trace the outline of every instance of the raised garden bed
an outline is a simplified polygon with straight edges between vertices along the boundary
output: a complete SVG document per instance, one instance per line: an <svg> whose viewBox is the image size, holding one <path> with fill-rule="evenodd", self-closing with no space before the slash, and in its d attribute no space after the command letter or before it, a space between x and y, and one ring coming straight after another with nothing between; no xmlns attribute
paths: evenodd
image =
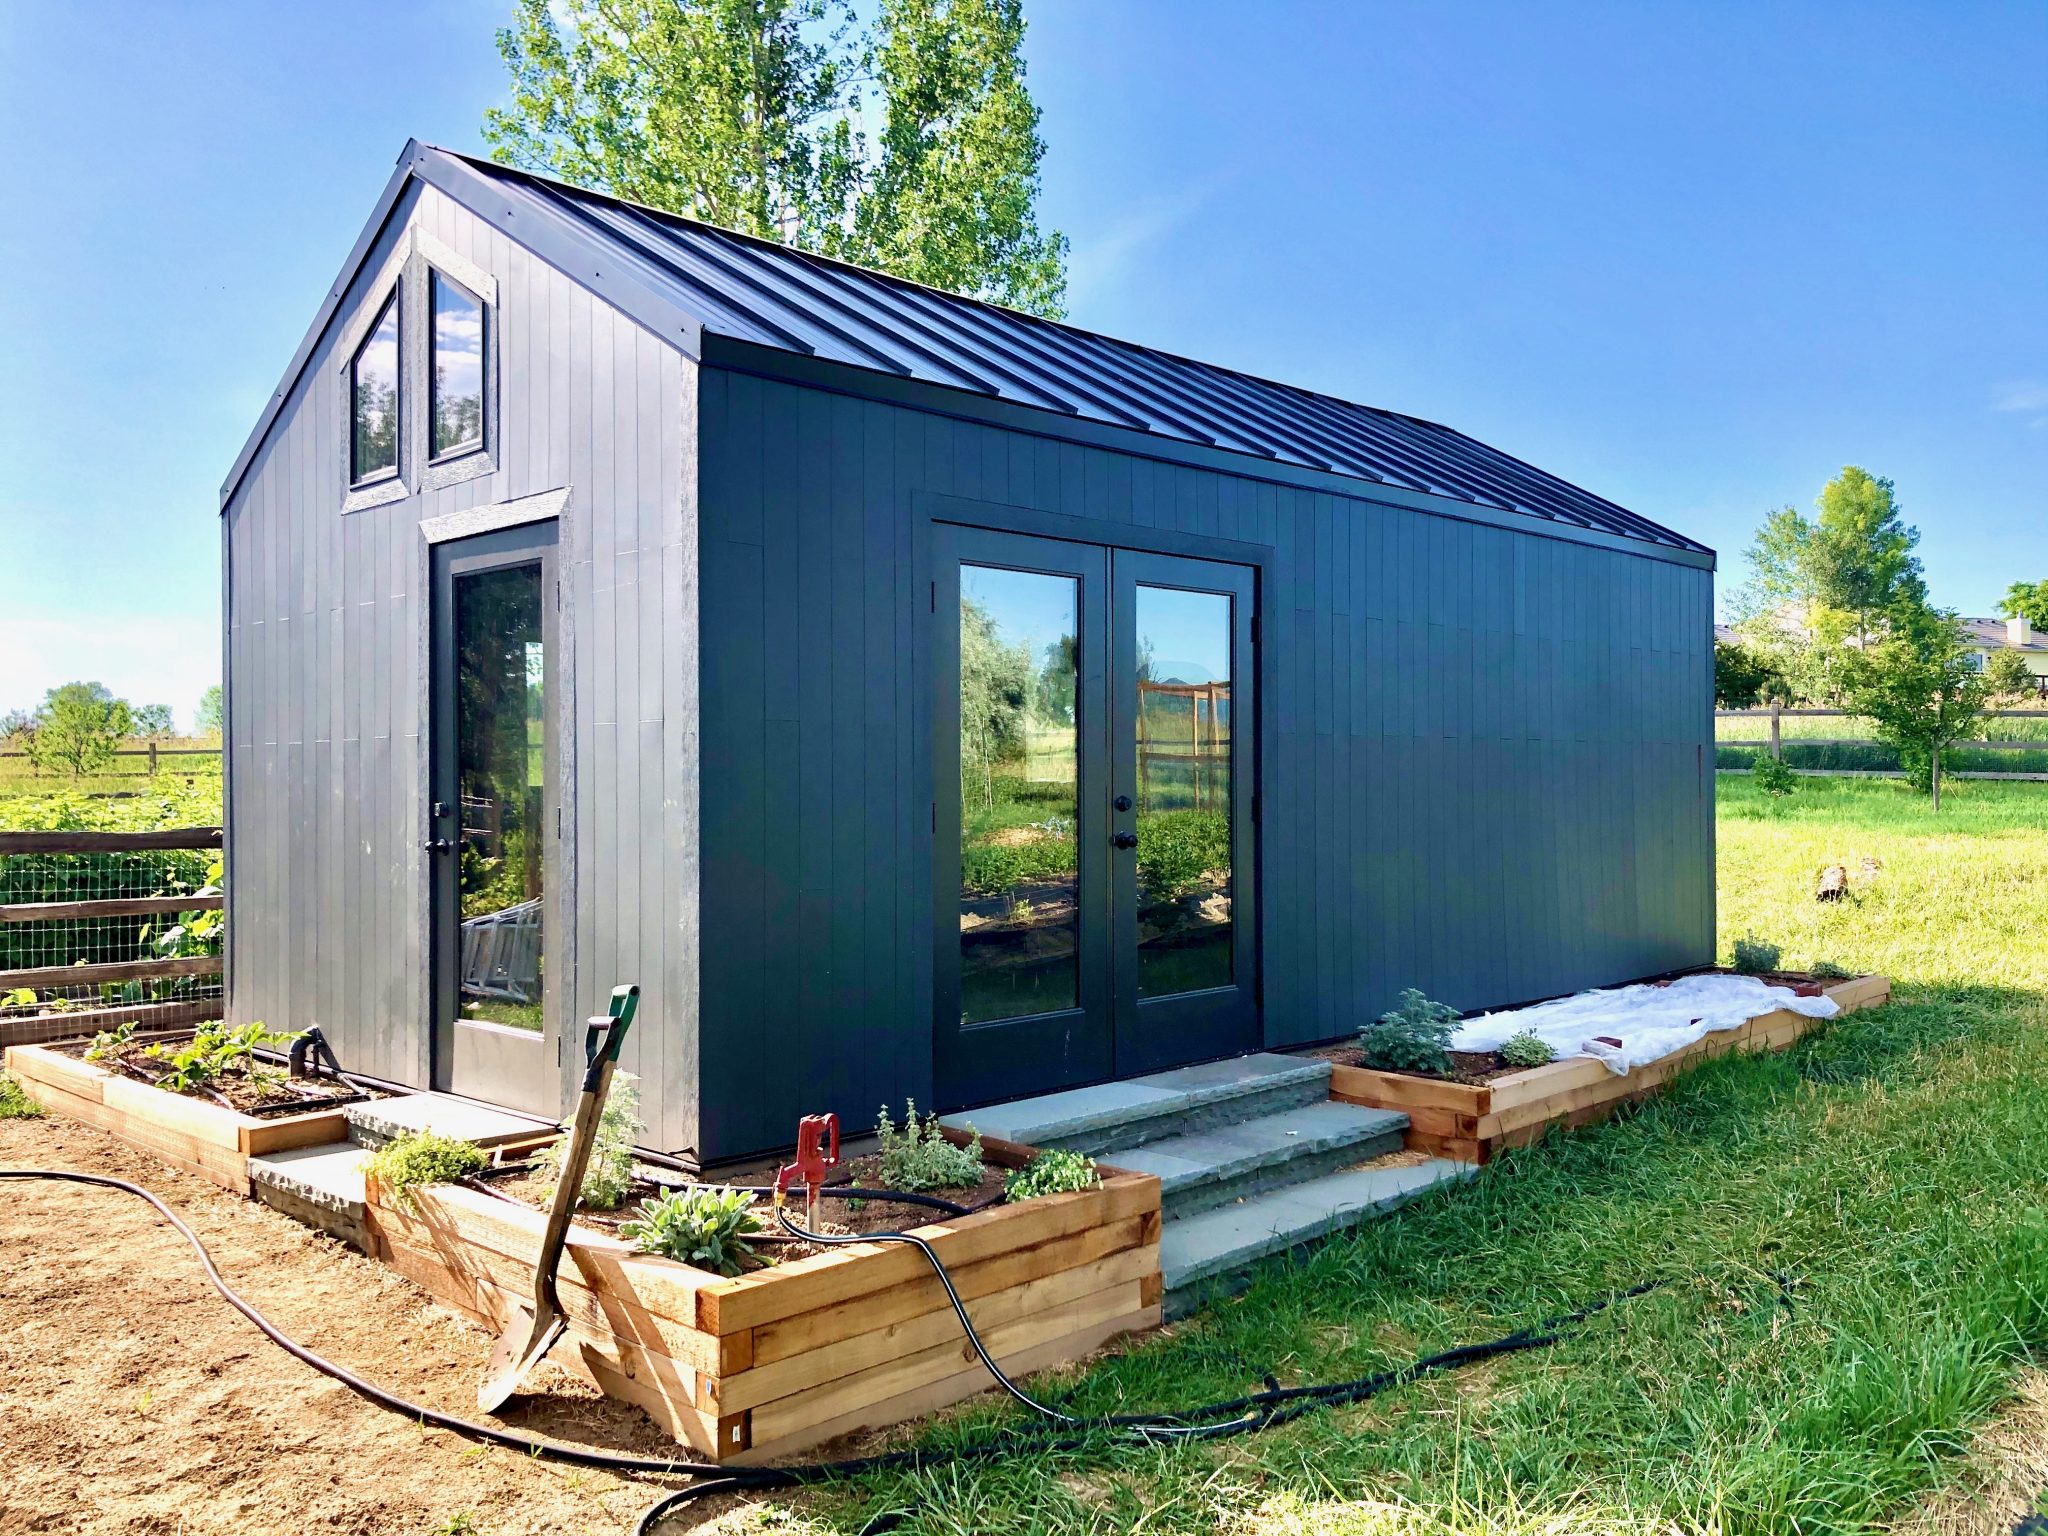
<svg viewBox="0 0 2048 1536"><path fill-rule="evenodd" d="M636 1251L622 1239L581 1222L574 1227L557 1278L572 1334L549 1356L619 1398L635 1403L695 1452L725 1462L769 1460L851 1431L920 1416L991 1386L926 1260L908 1246L859 1243L730 1279ZM942 1257L986 1344L1008 1372L1036 1370L1080 1358L1116 1336L1156 1326L1160 1317L1160 1190L1156 1177L1104 1168L1100 1188L1030 1199L916 1227ZM504 1327L529 1289L546 1218L540 1210L477 1187L442 1185L411 1189L412 1209L372 1178L366 1188L366 1225L379 1258L441 1300L496 1330ZM1030 1149L985 1142L989 1164L1022 1167Z"/></svg>
<svg viewBox="0 0 2048 1536"><path fill-rule="evenodd" d="M251 1156L340 1141L346 1137L345 1109L339 1104L283 1113L250 1114L212 1100L170 1091L78 1057L76 1046L23 1045L5 1050L6 1067L46 1109L100 1128L178 1168L245 1196L251 1194L248 1165Z"/></svg>
<svg viewBox="0 0 2048 1536"><path fill-rule="evenodd" d="M1618 1075L1597 1058L1571 1057L1520 1070L1471 1071L1472 1080L1458 1081L1376 1070L1339 1061L1332 1064L1331 1097L1347 1103L1402 1111L1410 1117L1406 1146L1444 1157L1484 1165L1499 1151L1535 1142L1552 1127L1575 1128L1605 1119L1620 1107L1661 1090L1679 1072L1706 1059L1728 1053L1784 1049L1825 1020L1777 1008L1730 1029L1713 1032L1664 1057ZM1843 1014L1882 1004L1890 997L1890 980L1875 974L1819 984L1807 977L1769 976L1769 982L1825 993Z"/></svg>

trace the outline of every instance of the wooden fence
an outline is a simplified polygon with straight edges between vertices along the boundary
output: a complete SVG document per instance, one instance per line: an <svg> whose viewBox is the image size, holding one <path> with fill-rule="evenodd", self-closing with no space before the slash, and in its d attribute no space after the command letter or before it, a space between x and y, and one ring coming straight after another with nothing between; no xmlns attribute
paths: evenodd
<svg viewBox="0 0 2048 1536"><path fill-rule="evenodd" d="M28 1011L0 1010L0 1045L30 1044L93 1033L130 1021L157 1029L221 1017L222 1002L218 995L87 1007L69 994L127 982L223 976L224 963L220 954L116 959L91 963L0 970L0 996L19 988L58 994L67 1006L54 1006L45 998ZM121 854L166 851L208 851L222 848L222 829L218 826L141 832L33 831L0 832L0 856ZM0 904L0 924L74 922L168 915L223 909L222 895L193 893Z"/></svg>
<svg viewBox="0 0 2048 1536"><path fill-rule="evenodd" d="M1766 708L1715 711L1715 719L1768 720L1769 738L1754 740L1716 740L1716 747L1752 747L1782 762L1785 746L1888 748L1889 744L1866 736L1784 737L1781 722L1793 718L1862 719L1848 711L1820 708L1788 708L1774 704ZM2048 753L2048 739L1960 739L1948 751ZM1942 778L2048 782L2048 772L1956 771L1943 767ZM1903 769L1806 768L1793 768L1796 773L1811 776L1905 777ZM2048 719L2048 709L1987 710L1982 718L1990 722L2005 719ZM1717 771L1727 773L1747 771L1737 767L1720 767Z"/></svg>

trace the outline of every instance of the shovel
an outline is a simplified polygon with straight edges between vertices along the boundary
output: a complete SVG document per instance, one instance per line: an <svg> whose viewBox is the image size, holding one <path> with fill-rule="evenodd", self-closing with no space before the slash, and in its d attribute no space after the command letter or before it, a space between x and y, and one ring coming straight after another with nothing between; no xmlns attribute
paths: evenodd
<svg viewBox="0 0 2048 1536"><path fill-rule="evenodd" d="M495 1345L477 1395L479 1410L493 1413L509 1399L567 1329L569 1323L560 1306L556 1286L556 1274L620 1050L637 1007L638 985L621 985L612 991L608 1016L589 1019L585 1039L586 1069L548 1212L548 1219L535 1267L532 1303L522 1305Z"/></svg>

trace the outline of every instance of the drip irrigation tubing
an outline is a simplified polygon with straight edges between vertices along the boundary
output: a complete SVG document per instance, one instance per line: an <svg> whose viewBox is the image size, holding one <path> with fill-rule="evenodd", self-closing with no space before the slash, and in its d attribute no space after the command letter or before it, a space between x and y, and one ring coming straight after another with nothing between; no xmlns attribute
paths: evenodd
<svg viewBox="0 0 2048 1536"><path fill-rule="evenodd" d="M403 1398L295 1341L227 1283L198 1235L161 1197L139 1185L114 1177L69 1170L0 1167L0 1180L44 1180L117 1190L148 1203L191 1247L206 1278L226 1302L284 1352L378 1406L440 1429L539 1458L623 1474L692 1478L688 1486L669 1492L645 1510L635 1528L636 1536L648 1536L666 1516L689 1502L719 1494L783 1488L870 1473L916 1469L933 1462L975 1462L1023 1454L1075 1451L1098 1447L1104 1434L1157 1444L1214 1439L1270 1429L1325 1408L1353 1404L1438 1372L1557 1343L1590 1319L1618 1304L1673 1284L1670 1276L1603 1293L1576 1308L1489 1341L1462 1345L1347 1381L1284 1388L1269 1374L1260 1392L1171 1413L1076 1416L1035 1400L1003 1372L984 1346L940 1257L924 1239L902 1231L841 1236L808 1232L779 1211L781 1225L796 1236L824 1246L892 1241L917 1248L932 1266L976 1354L998 1383L1014 1400L1058 1426L1051 1431L1004 1432L966 1446L886 1452L836 1461L745 1468L678 1459L638 1456L568 1445L479 1422ZM1790 1307L1790 1281L1777 1274L1781 1302ZM891 1528L898 1517L886 1516L867 1527L871 1533Z"/></svg>

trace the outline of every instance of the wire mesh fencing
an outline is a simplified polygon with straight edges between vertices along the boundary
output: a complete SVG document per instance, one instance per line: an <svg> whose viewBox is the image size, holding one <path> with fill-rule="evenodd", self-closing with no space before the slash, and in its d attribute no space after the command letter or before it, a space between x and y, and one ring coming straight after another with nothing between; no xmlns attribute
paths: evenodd
<svg viewBox="0 0 2048 1536"><path fill-rule="evenodd" d="M164 1028L219 1017L222 1004L223 907L218 826L145 832L0 832L0 1045L33 1043L86 1035L132 1023L142 1029Z"/></svg>

